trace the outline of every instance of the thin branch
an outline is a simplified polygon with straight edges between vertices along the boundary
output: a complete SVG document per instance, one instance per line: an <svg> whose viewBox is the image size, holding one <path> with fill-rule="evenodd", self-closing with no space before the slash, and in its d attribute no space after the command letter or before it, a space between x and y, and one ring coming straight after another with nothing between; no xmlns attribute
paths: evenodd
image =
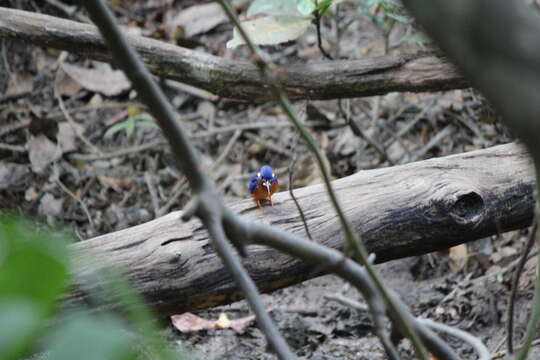
<svg viewBox="0 0 540 360"><path fill-rule="evenodd" d="M297 159L297 155L296 148L298 140L298 137L295 137L295 141L293 146L293 150L294 154L292 159L288 167L289 180L288 189L290 195L293 200L298 211L304 227L307 237L311 240L313 240L312 236L309 230L309 227L306 221L305 215L303 210L294 194L293 187L293 181L294 169L296 165Z"/></svg>
<svg viewBox="0 0 540 360"><path fill-rule="evenodd" d="M316 27L317 39L317 44L319 49L324 57L330 60L333 60L332 56L324 49L322 45L321 28L321 14L319 9L316 9L314 13L314 22ZM318 8L318 0L315 0L315 3Z"/></svg>
<svg viewBox="0 0 540 360"><path fill-rule="evenodd" d="M295 358L283 338L276 329L263 305L257 289L229 245L223 231L220 210L224 207L219 195L203 172L201 171L197 155L180 125L172 108L144 65L117 26L112 13L102 0L94 0L84 3L93 20L99 28L112 53L137 90L139 95L148 106L169 142L176 157L176 163L187 179L195 195L193 201L187 206L186 215L198 214L211 235L213 243L225 266L230 269L233 277L246 296L249 304L256 316L269 344L281 359L291 359Z"/></svg>
<svg viewBox="0 0 540 360"><path fill-rule="evenodd" d="M516 295L520 277L526 262L529 254L534 244L537 232L538 221L538 217L535 217L531 231L529 238L526 244L525 248L521 253L521 255L515 271L510 294L509 298L509 302L507 316L507 351L510 355L514 352L513 345L513 329L514 307Z"/></svg>
<svg viewBox="0 0 540 360"><path fill-rule="evenodd" d="M327 191L338 217L349 247L354 250L355 257L365 266L369 275L382 295L389 310L399 320L400 328L411 340L418 356L424 360L428 359L427 353L418 336L413 325L407 319L407 315L402 313L393 300L373 266L367 260L368 254L358 234L354 232L341 207L332 186L330 177L323 157L310 133L305 128L296 116L289 101L276 80L275 74L270 74L269 70L273 67L258 55L256 47L249 37L236 15L235 11L226 0L218 0L229 18L233 23L250 51L253 62L258 68L261 75L267 82L273 95L279 102L284 112L295 126L297 130L304 140L308 148L314 156L322 174Z"/></svg>
<svg viewBox="0 0 540 360"><path fill-rule="evenodd" d="M463 331L459 329L442 324L429 319L416 319L420 322L435 330L446 333L457 338L458 338L472 346L476 351L478 356L478 360L490 360L491 356L489 351L485 345L477 338L467 332Z"/></svg>
<svg viewBox="0 0 540 360"><path fill-rule="evenodd" d="M250 243L268 246L302 259L307 262L317 265L322 264L329 264L330 270L357 288L363 295L375 320L380 314L384 314L385 302L368 273L365 267L352 260L345 257L340 251L325 247L319 244L262 224L247 221L228 210L224 215L225 229L230 238L239 237ZM428 328L421 324L411 315L406 306L394 292L390 291L388 294L398 309L398 311L406 317L408 322L412 324L432 353L440 360L459 360L450 347ZM395 312L389 312L391 319L396 323L401 324L397 317Z"/></svg>

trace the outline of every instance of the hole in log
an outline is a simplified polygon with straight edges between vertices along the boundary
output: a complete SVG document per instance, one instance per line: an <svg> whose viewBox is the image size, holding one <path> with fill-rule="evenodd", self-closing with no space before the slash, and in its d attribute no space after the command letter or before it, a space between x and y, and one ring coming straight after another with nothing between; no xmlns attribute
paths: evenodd
<svg viewBox="0 0 540 360"><path fill-rule="evenodd" d="M476 192L470 192L459 196L457 200L451 208L449 212L458 222L463 223L472 222L470 221L476 222L478 217L484 212L485 206L483 198Z"/></svg>

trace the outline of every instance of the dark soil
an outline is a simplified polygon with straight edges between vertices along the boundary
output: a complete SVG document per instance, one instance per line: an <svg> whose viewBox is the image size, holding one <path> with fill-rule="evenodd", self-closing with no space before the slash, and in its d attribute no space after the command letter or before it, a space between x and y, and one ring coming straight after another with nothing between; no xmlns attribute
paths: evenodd
<svg viewBox="0 0 540 360"><path fill-rule="evenodd" d="M0 39L0 75L0 105L0 207L30 216L43 223L68 227L82 240L145 222L176 209L181 209L191 195L184 178L175 168L173 159L158 128L143 123L145 110L129 87L111 96L81 85L86 80L65 74L62 62L91 70L106 77L111 71L100 63L14 40ZM311 129L329 160L335 179L365 169L382 167L472 150L512 141L496 115L479 93L469 89L427 94L395 93L380 97L296 104L312 120L323 124ZM433 254L378 265L387 285L399 293L415 314L456 326L481 338L494 355L504 350L506 314L513 267L528 236L528 229L483 239L451 250L449 255ZM247 197L246 178L264 163L275 167L283 191L288 187L287 169L294 159L294 188L320 182L312 158L290 127L215 132L219 128L248 123L277 123L287 120L276 104L248 104L189 93L164 80L160 84L181 117L182 126L192 133L204 167L227 201ZM297 356L308 359L385 359L382 347L374 335L370 315L326 298L336 294L360 301L358 293L334 276L325 276L263 296L276 322ZM201 3L197 1L119 1L112 2L120 23L147 36L221 56L246 58L246 49L225 50L225 44L232 34L228 22L186 39L177 28L171 29L167 19ZM196 359L272 359L262 333L253 325L240 335L231 330L214 330L183 334L168 325L162 330L172 346L192 351ZM323 45L339 58L356 58L384 53L383 35L365 16L343 31L337 43L335 28L353 18L356 11L354 4L344 3L338 15L323 21ZM274 47L264 47L263 52L277 64L321 60L313 30L296 41ZM518 344L522 340L531 303L536 261L533 257L526 265L517 294L514 336ZM12 0L6 5L84 22L86 13L67 2L29 2ZM205 319L217 319L222 311L232 320L250 314L244 301L196 313ZM408 25L397 24L389 34L390 51L417 51L421 46L409 40L396 45L407 32ZM383 145L389 162L349 125L352 121L371 139ZM475 359L471 348L454 339L447 339L465 359ZM412 357L412 348L406 340L400 345L405 357ZM247 2L236 1L237 8L244 9ZM127 125L130 120L136 123L131 133ZM536 348L529 358L540 358Z"/></svg>

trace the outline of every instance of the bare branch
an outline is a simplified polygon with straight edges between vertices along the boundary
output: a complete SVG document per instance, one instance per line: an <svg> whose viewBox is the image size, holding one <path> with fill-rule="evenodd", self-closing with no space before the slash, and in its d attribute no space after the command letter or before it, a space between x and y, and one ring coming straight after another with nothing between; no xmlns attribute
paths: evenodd
<svg viewBox="0 0 540 360"><path fill-rule="evenodd" d="M212 238L215 249L239 286L244 292L252 309L256 316L270 346L278 355L280 359L291 359L295 358L284 339L278 332L265 309L256 287L225 238L221 220L223 205L217 191L200 169L196 151L188 141L170 105L161 91L153 81L151 75L121 32L114 19L112 13L105 4L103 0L92 0L85 4L93 20L98 26L111 51L137 90L139 95L147 105L169 141L176 158L177 165L186 177L196 197L192 203L193 212L197 214L205 224Z"/></svg>
<svg viewBox="0 0 540 360"><path fill-rule="evenodd" d="M391 55L357 60L290 64L280 69L279 82L290 99L328 99L378 95L396 91L437 91L468 87L467 82L443 59L430 53L416 54ZM272 99L255 66L245 61L232 61L136 35L125 35L154 74L204 89L225 98L262 102ZM97 30L94 26L34 13L0 7L0 38L8 37L26 41L42 46L57 48L92 59L111 62L112 58Z"/></svg>

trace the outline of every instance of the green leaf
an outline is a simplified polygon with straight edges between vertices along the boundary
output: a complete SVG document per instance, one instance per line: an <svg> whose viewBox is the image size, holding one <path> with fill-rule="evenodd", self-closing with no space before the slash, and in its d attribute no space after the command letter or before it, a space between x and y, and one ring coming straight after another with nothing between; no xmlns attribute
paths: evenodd
<svg viewBox="0 0 540 360"><path fill-rule="evenodd" d="M133 117L128 117L125 122L125 128L127 136L131 136L134 133L135 129L135 121Z"/></svg>
<svg viewBox="0 0 540 360"><path fill-rule="evenodd" d="M32 224L14 217L0 215L0 359L6 360L20 358L34 340L37 333L43 329L47 317L53 310L60 293L65 287L69 278L68 271L68 251L65 242L60 237L50 234L37 232Z"/></svg>
<svg viewBox="0 0 540 360"><path fill-rule="evenodd" d="M251 3L248 9L246 14L249 18L259 14L270 15L303 15L298 11L297 4L296 0L256 0Z"/></svg>
<svg viewBox="0 0 540 360"><path fill-rule="evenodd" d="M46 346L55 360L69 360L73 359L82 360L102 360L106 359L115 360L133 360L137 359L137 348L135 345L135 336L128 332L121 321L113 315L101 316L77 315L66 324L54 332L49 338Z"/></svg>
<svg viewBox="0 0 540 360"><path fill-rule="evenodd" d="M312 13L316 9L316 5L314 0L296 0L297 6L298 9L300 13L304 15L308 15Z"/></svg>
<svg viewBox="0 0 540 360"><path fill-rule="evenodd" d="M269 16L248 21L242 22L242 24L254 43L260 45L273 45L293 40L299 37L305 33L311 23L311 19L308 17L286 16ZM245 43L235 27L233 34L233 39L227 42L227 47L232 48Z"/></svg>
<svg viewBox="0 0 540 360"><path fill-rule="evenodd" d="M112 138L114 134L126 128L127 124L126 121L122 121L115 124L108 128L104 135L105 138Z"/></svg>
<svg viewBox="0 0 540 360"><path fill-rule="evenodd" d="M24 355L25 351L33 340L36 332L43 327L43 315L40 310L41 306L30 300L23 298L14 297L6 298L0 299L0 359L6 360L17 359Z"/></svg>
<svg viewBox="0 0 540 360"><path fill-rule="evenodd" d="M407 24L412 22L412 20L411 18L407 16L401 15L394 13L387 13L386 16L397 21L401 23Z"/></svg>
<svg viewBox="0 0 540 360"><path fill-rule="evenodd" d="M136 125L148 128L158 128L158 126L155 121L155 120L150 114L146 113L142 113L134 117L135 122L136 120Z"/></svg>
<svg viewBox="0 0 540 360"><path fill-rule="evenodd" d="M334 0L322 0L322 1L318 3L317 7L318 13L319 11L320 16L323 16L331 5L333 1Z"/></svg>
<svg viewBox="0 0 540 360"><path fill-rule="evenodd" d="M66 242L52 235L40 234L35 231L30 223L12 217L0 216L0 299L11 297L20 297L33 301L41 307L40 311L47 312L51 310L59 293L65 286L68 279L68 252L66 246Z"/></svg>

